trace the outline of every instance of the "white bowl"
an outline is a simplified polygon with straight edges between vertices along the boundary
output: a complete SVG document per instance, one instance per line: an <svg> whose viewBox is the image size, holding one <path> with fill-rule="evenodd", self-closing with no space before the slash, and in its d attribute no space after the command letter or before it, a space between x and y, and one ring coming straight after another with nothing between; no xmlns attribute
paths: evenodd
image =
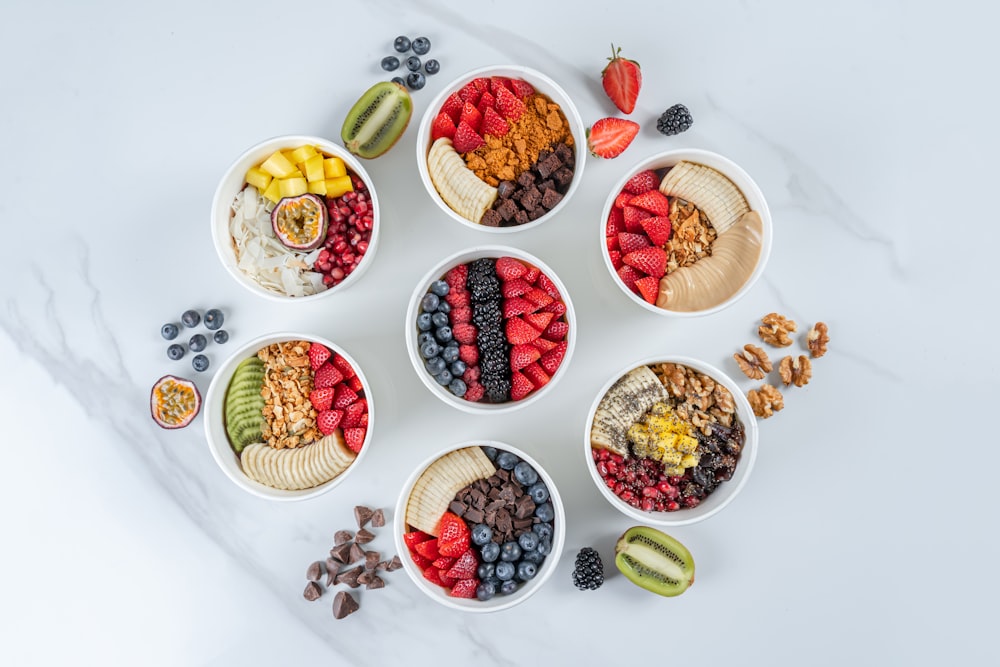
<svg viewBox="0 0 1000 667"><path fill-rule="evenodd" d="M662 356L647 358L627 365L611 377L600 390L588 414L583 439L585 460L592 479L605 499L618 510L638 522L668 527L681 526L699 522L717 513L727 506L744 487L754 466L758 447L758 432L757 421L745 396L732 379L716 368L699 360L678 356ZM722 483L694 508L682 508L676 511L647 511L631 506L613 493L601 478L593 459L590 437L591 426L600 401L613 384L630 370L641 366L669 362L687 366L710 377L727 388L734 398L737 416L745 428L745 441L732 478Z"/></svg>
<svg viewBox="0 0 1000 667"><path fill-rule="evenodd" d="M422 462L408 478L398 499L395 510L394 533L396 549L410 578L423 593L440 604L455 610L476 613L494 612L510 608L524 601L540 589L556 570L565 542L565 510L561 498L551 477L533 458L520 449L503 442L488 440L473 440L445 447ZM410 557L408 548L402 537L409 527L405 523L407 501L415 483L422 473L435 461L451 451L477 445L490 446L513 453L531 465L548 488L555 515L553 522L552 551L545 559L534 578L524 583L513 594L505 596L499 594L487 601L450 597L445 589L428 581Z"/></svg>
<svg viewBox="0 0 1000 667"><path fill-rule="evenodd" d="M533 255L512 247L497 245L483 245L460 251L442 260L419 281L410 299L405 322L405 339L409 358L418 376L431 393L449 405L472 414L499 414L512 412L533 403L549 393L557 381L564 375L575 348L577 322L573 305L566 287L550 267ZM545 386L521 400L495 404L468 401L457 397L445 387L437 383L424 367L424 362L419 353L418 334L416 322L422 297L427 293L431 283L443 277L451 267L485 257L496 258L510 256L537 267L552 280L558 289L567 310L565 315L569 328L567 336L567 351L558 369Z"/></svg>
<svg viewBox="0 0 1000 667"><path fill-rule="evenodd" d="M217 186L213 200L211 218L212 235L215 248L221 262L231 276L241 285L256 295L282 302L294 301L300 302L317 300L339 292L356 283L372 263L377 249L380 232L380 210L377 196L372 179L356 157L342 147L322 138L305 135L287 135L269 139L250 148L237 158L227 170ZM374 224L365 256L354 271L338 284L315 294L301 297L293 297L264 288L238 267L234 244L229 228L232 201L245 184L245 174L250 167L258 165L277 150L292 149L304 145L311 145L319 148L329 157L339 157L345 162L349 173L353 172L364 181L368 189Z"/></svg>
<svg viewBox="0 0 1000 667"><path fill-rule="evenodd" d="M319 496L335 488L357 469L371 447L372 433L375 417L373 397L370 386L360 366L353 357L333 342L318 336L291 332L280 332L262 336L249 342L234 352L219 368L208 389L204 403L204 422L209 449L215 461L230 480L244 490L254 495L271 500L288 501L303 500ZM349 362L361 380L368 407L369 421L365 439L361 450L349 467L332 480L312 488L294 491L278 489L257 482L244 473L238 456L230 445L224 425L225 398L230 381L238 364L244 360L256 355L257 351L269 345L290 340L304 340L320 343Z"/></svg>
<svg viewBox="0 0 1000 667"><path fill-rule="evenodd" d="M764 272L770 253L773 236L773 224L767 203L759 187L743 169L724 156L702 149L678 149L657 154L640 162L627 172L614 186L603 209L599 227L599 241L605 265L613 281L630 300L648 311L665 316L679 318L704 316L723 310L737 301L750 290ZM740 189L751 209L759 214L762 222L763 234L762 244L756 266L749 278L725 300L709 308L696 311L673 311L647 302L628 288L618 276L606 249L605 234L607 221L616 198L628 180L638 173L647 169L659 170L672 166L682 161L694 162L713 168L726 176Z"/></svg>
<svg viewBox="0 0 1000 667"><path fill-rule="evenodd" d="M421 180L430 197L448 217L468 227L490 233L504 234L534 228L557 215L569 201L581 183L587 150L585 129L581 118L575 106L565 91L549 77L533 69L515 65L497 65L484 67L465 73L451 82L432 100L424 114L419 127L416 142L417 165ZM575 162L573 179L568 190L561 200L552 210L535 220L522 225L506 227L490 227L462 217L446 204L431 181L427 165L427 155L431 145L431 127L446 98L477 77L501 76L522 79L560 106L570 126L574 141Z"/></svg>

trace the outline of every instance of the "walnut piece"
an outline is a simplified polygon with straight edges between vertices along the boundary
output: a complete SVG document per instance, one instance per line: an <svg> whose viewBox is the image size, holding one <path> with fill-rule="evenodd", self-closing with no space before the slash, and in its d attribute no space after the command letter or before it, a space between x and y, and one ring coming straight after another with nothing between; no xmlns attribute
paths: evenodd
<svg viewBox="0 0 1000 667"><path fill-rule="evenodd" d="M826 324L822 322L817 322L808 332L806 338L806 344L810 352L811 358L818 358L823 356L826 352L829 341L828 328Z"/></svg>
<svg viewBox="0 0 1000 667"><path fill-rule="evenodd" d="M743 348L743 352L734 354L733 357L739 366L741 371L749 378L756 380L762 379L774 368L766 353L762 348L747 343Z"/></svg>
<svg viewBox="0 0 1000 667"><path fill-rule="evenodd" d="M756 416L762 418L769 418L775 412L782 410L784 406L783 401L783 397L779 390L770 384L764 384L757 390L750 390L747 395L748 400Z"/></svg>
<svg viewBox="0 0 1000 667"><path fill-rule="evenodd" d="M812 375L811 361L808 357L801 355L797 358L790 355L783 358L779 365L779 373L783 383L786 386L793 384L798 387L802 387L808 383Z"/></svg>
<svg viewBox="0 0 1000 667"><path fill-rule="evenodd" d="M710 377L686 366L672 363L662 363L651 366L675 403L674 408L680 418L691 421L706 434L710 432L709 423L717 423L729 427L733 426L735 414L735 402L730 391Z"/></svg>
<svg viewBox="0 0 1000 667"><path fill-rule="evenodd" d="M758 329L758 334L762 340L766 343L776 347L786 347L793 343L788 333L797 331L797 324L792 320L790 320L777 313L770 313L762 318L762 325Z"/></svg>

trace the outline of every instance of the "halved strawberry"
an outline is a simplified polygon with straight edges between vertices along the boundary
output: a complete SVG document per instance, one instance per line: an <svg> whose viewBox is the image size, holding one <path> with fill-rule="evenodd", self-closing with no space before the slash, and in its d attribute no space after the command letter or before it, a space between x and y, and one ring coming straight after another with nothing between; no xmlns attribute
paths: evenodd
<svg viewBox="0 0 1000 667"><path fill-rule="evenodd" d="M479 356L477 345L472 344L461 344L459 347L459 358L470 367L474 365L478 362Z"/></svg>
<svg viewBox="0 0 1000 667"><path fill-rule="evenodd" d="M459 125L463 122L469 125L475 133L479 134L483 116L474 104L466 102L463 108L458 125Z"/></svg>
<svg viewBox="0 0 1000 667"><path fill-rule="evenodd" d="M462 580L471 579L476 576L476 572L478 565L478 560L475 549L470 547L456 559L446 573L448 577L458 580Z"/></svg>
<svg viewBox="0 0 1000 667"><path fill-rule="evenodd" d="M541 289L554 298L560 298L560 294L558 289L554 282L546 274L541 274L538 279L536 286Z"/></svg>
<svg viewBox="0 0 1000 667"><path fill-rule="evenodd" d="M491 108L487 108L484 113L480 130L483 135L489 135L501 137L507 134L510 129L509 123Z"/></svg>
<svg viewBox="0 0 1000 667"><path fill-rule="evenodd" d="M544 354L541 358L539 364L550 376L555 374L563 360L568 347L568 343L563 341L550 351Z"/></svg>
<svg viewBox="0 0 1000 667"><path fill-rule="evenodd" d="M505 256L497 259L495 265L495 270L498 277L504 281L512 280L524 276L527 272L527 267L520 261L512 257Z"/></svg>
<svg viewBox="0 0 1000 667"><path fill-rule="evenodd" d="M622 191L616 198L613 207L616 208L622 209L626 206L633 195L624 191Z"/></svg>
<svg viewBox="0 0 1000 667"><path fill-rule="evenodd" d="M489 78L485 77L478 77L472 81L472 85L481 93L489 90Z"/></svg>
<svg viewBox="0 0 1000 667"><path fill-rule="evenodd" d="M417 567L419 569L422 571L430 567L432 561L422 556L414 550L410 549L410 555L411 559Z"/></svg>
<svg viewBox="0 0 1000 667"><path fill-rule="evenodd" d="M460 323L453 325L452 330L454 339L462 345L474 344L476 342L477 332L477 328L471 323Z"/></svg>
<svg viewBox="0 0 1000 667"><path fill-rule="evenodd" d="M407 547L412 550L418 543L433 539L433 536L422 531L417 530L414 530L404 533L403 539Z"/></svg>
<svg viewBox="0 0 1000 667"><path fill-rule="evenodd" d="M659 246L665 245L669 241L671 230L671 223L669 217L661 216L654 216L641 221L641 225L646 234L654 245Z"/></svg>
<svg viewBox="0 0 1000 667"><path fill-rule="evenodd" d="M554 341L549 340L543 337L539 337L530 343L537 348L540 352L544 353L554 348L558 343Z"/></svg>
<svg viewBox="0 0 1000 667"><path fill-rule="evenodd" d="M356 453L360 452L363 446L367 429L363 427L356 427L354 428L348 428L343 430L343 434L345 442L349 449Z"/></svg>
<svg viewBox="0 0 1000 667"><path fill-rule="evenodd" d="M628 265L624 265L617 270L618 276L626 286L629 289L634 292L637 292L636 281L644 275L637 271L632 267Z"/></svg>
<svg viewBox="0 0 1000 667"><path fill-rule="evenodd" d="M534 389L534 384L524 374L519 371L513 371L511 377L511 383L510 396L513 401L521 400L531 393Z"/></svg>
<svg viewBox="0 0 1000 667"><path fill-rule="evenodd" d="M535 89L526 81L519 79L510 79L508 82L513 93L519 98L523 100L524 99L535 93Z"/></svg>
<svg viewBox="0 0 1000 667"><path fill-rule="evenodd" d="M636 136L640 126L633 121L619 118L608 117L596 121L587 132L588 148L593 156L608 159L617 157L629 146Z"/></svg>
<svg viewBox="0 0 1000 667"><path fill-rule="evenodd" d="M452 567L457 559L453 557L440 556L434 560L431 565L439 570L444 570L446 571Z"/></svg>
<svg viewBox="0 0 1000 667"><path fill-rule="evenodd" d="M665 274L667 259L666 253L662 248L656 247L649 247L636 250L623 256L623 262L628 265L644 273L657 279L661 278Z"/></svg>
<svg viewBox="0 0 1000 667"><path fill-rule="evenodd" d="M343 419L341 425L344 428L359 427L362 422L362 416L367 413L367 401L364 399L360 399L348 406L344 409Z"/></svg>
<svg viewBox="0 0 1000 667"><path fill-rule="evenodd" d="M468 270L468 264L459 264L448 271L445 275L445 280L451 289L452 290L464 290L466 285Z"/></svg>
<svg viewBox="0 0 1000 667"><path fill-rule="evenodd" d="M323 345L315 342L309 346L308 354L311 369L315 371L328 361L332 355L331 351Z"/></svg>
<svg viewBox="0 0 1000 667"><path fill-rule="evenodd" d="M332 364L328 362L318 368L314 374L313 381L314 388L329 388L339 384L344 378L343 373Z"/></svg>
<svg viewBox="0 0 1000 667"><path fill-rule="evenodd" d="M325 435L330 435L336 430L342 420L343 414L342 410L334 410L327 409L318 412L316 419L317 428Z"/></svg>
<svg viewBox="0 0 1000 667"><path fill-rule="evenodd" d="M541 335L541 331L533 327L520 317L515 317L507 320L505 328L507 341L513 345L525 343L529 343L537 338Z"/></svg>
<svg viewBox="0 0 1000 667"><path fill-rule="evenodd" d="M564 302L558 300L554 300L551 304L549 304L542 309L543 312L550 312L557 316L563 315L567 312L567 308Z"/></svg>
<svg viewBox="0 0 1000 667"><path fill-rule="evenodd" d="M602 72L602 85L607 95L619 110L626 114L630 114L634 109L641 85L642 79L639 63L620 57L620 48L616 49L612 43L612 56L609 63Z"/></svg>
<svg viewBox="0 0 1000 667"><path fill-rule="evenodd" d="M358 394L345 383L337 384L335 395L333 402L333 408L338 409L344 409L353 403L358 400Z"/></svg>
<svg viewBox="0 0 1000 667"><path fill-rule="evenodd" d="M535 304L538 309L543 308L554 301L553 297L543 290L533 286L523 297Z"/></svg>
<svg viewBox="0 0 1000 667"><path fill-rule="evenodd" d="M448 96L442 106L441 113L444 113L452 120L453 124L457 125L461 112L465 102L457 93L453 93Z"/></svg>
<svg viewBox="0 0 1000 667"><path fill-rule="evenodd" d="M619 247L619 242L618 235L606 237L606 246L609 251L614 250L618 250L620 246Z"/></svg>
<svg viewBox="0 0 1000 667"><path fill-rule="evenodd" d="M434 120L431 127L431 141L433 142L442 137L453 138L456 128L456 124L446 112L442 111Z"/></svg>
<svg viewBox="0 0 1000 667"><path fill-rule="evenodd" d="M470 599L476 598L476 591L480 582L478 578L458 580L449 590L448 595L455 598Z"/></svg>
<svg viewBox="0 0 1000 667"><path fill-rule="evenodd" d="M449 312L449 319L452 325L456 324L467 323L471 321L471 308L466 306L454 308Z"/></svg>
<svg viewBox="0 0 1000 667"><path fill-rule="evenodd" d="M638 289L639 293L646 302L653 304L656 302L659 290L659 280L651 276L646 276L637 280L635 284Z"/></svg>
<svg viewBox="0 0 1000 667"><path fill-rule="evenodd" d="M632 194L640 194L652 190L657 190L660 184L660 180L655 171L648 169L638 173L627 181L623 188L624 191Z"/></svg>
<svg viewBox="0 0 1000 667"><path fill-rule="evenodd" d="M484 89L478 88L474 80L468 83L458 91L457 95L463 103L467 102L476 106ZM456 123L458 122L456 118Z"/></svg>
<svg viewBox="0 0 1000 667"><path fill-rule="evenodd" d="M440 576L440 570L429 563L424 569L422 573L425 579L439 586L447 587Z"/></svg>
<svg viewBox="0 0 1000 667"><path fill-rule="evenodd" d="M651 246L649 239L643 234L639 234L625 232L618 234L619 248L624 256L639 249Z"/></svg>
<svg viewBox="0 0 1000 667"><path fill-rule="evenodd" d="M569 329L569 324L561 320L552 322L545 330L542 335L549 340L558 341L562 341L568 333Z"/></svg>
<svg viewBox="0 0 1000 667"><path fill-rule="evenodd" d="M485 118L486 111L493 109L495 102L494 96L489 92L483 92L476 107L481 115Z"/></svg>
<svg viewBox="0 0 1000 667"><path fill-rule="evenodd" d="M608 252L609 257L614 268L616 270L622 266L621 252L617 250L613 250Z"/></svg>
<svg viewBox="0 0 1000 667"><path fill-rule="evenodd" d="M526 109L524 103L510 91L504 87L498 89L494 94L496 98L496 110L505 118L515 122L519 119Z"/></svg>
<svg viewBox="0 0 1000 667"><path fill-rule="evenodd" d="M630 233L642 233L641 221L647 218L652 217L652 213L646 210L634 206L628 205L623 210L623 214L625 230Z"/></svg>
<svg viewBox="0 0 1000 667"><path fill-rule="evenodd" d="M504 297L510 298L523 295L530 291L532 288L530 284L522 278L505 281L501 286L501 291Z"/></svg>
<svg viewBox="0 0 1000 667"><path fill-rule="evenodd" d="M330 410L335 393L334 387L324 387L315 389L310 393L309 398L312 405L317 411Z"/></svg>
<svg viewBox="0 0 1000 667"><path fill-rule="evenodd" d="M503 308L503 316L505 320L515 316L524 314L534 312L536 306L532 303L521 297L513 297L504 299Z"/></svg>
<svg viewBox="0 0 1000 667"><path fill-rule="evenodd" d="M669 202L668 198L657 190L653 189L641 194L637 195L630 200L629 205L634 207L638 207L650 212L654 215L659 216L669 216Z"/></svg>
<svg viewBox="0 0 1000 667"><path fill-rule="evenodd" d="M510 352L510 366L513 371L517 371L540 359L541 353L537 348L530 344L519 344L513 346Z"/></svg>
<svg viewBox="0 0 1000 667"><path fill-rule="evenodd" d="M536 362L527 366L521 371L532 383L536 389L539 389L547 384L551 378L540 365L540 364Z"/></svg>
<svg viewBox="0 0 1000 667"><path fill-rule="evenodd" d="M537 329L544 331L549 325L555 316L552 312L538 312L536 313L525 314L524 318L527 322Z"/></svg>
<svg viewBox="0 0 1000 667"><path fill-rule="evenodd" d="M363 384L359 376L356 375L344 381L350 388L356 392L361 392L363 389Z"/></svg>
<svg viewBox="0 0 1000 667"><path fill-rule="evenodd" d="M470 152L480 147L485 143L482 137L466 122L460 121L457 126L455 134L452 140L454 149L460 153Z"/></svg>
<svg viewBox="0 0 1000 667"><path fill-rule="evenodd" d="M421 542L415 545L414 550L421 555L433 561L440 557L437 538Z"/></svg>
<svg viewBox="0 0 1000 667"><path fill-rule="evenodd" d="M438 550L441 555L455 557L461 556L470 546L470 531L463 519L450 512L445 512L440 519L438 527Z"/></svg>
<svg viewBox="0 0 1000 667"><path fill-rule="evenodd" d="M354 377L356 374L350 363L343 357L337 354L332 360L332 362L336 368L340 371L344 378L347 379Z"/></svg>
<svg viewBox="0 0 1000 667"><path fill-rule="evenodd" d="M606 237L616 236L620 232L625 231L624 222L623 209L615 207L613 207L608 217L606 228Z"/></svg>
<svg viewBox="0 0 1000 667"><path fill-rule="evenodd" d="M523 279L529 284L534 285L538 279L542 272L537 267L531 266L528 270Z"/></svg>

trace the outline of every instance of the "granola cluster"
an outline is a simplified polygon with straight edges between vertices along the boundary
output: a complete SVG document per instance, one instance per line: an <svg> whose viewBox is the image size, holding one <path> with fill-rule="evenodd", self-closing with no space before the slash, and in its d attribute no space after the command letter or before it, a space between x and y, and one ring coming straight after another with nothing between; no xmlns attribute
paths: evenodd
<svg viewBox="0 0 1000 667"><path fill-rule="evenodd" d="M728 389L708 376L683 365L671 363L661 363L651 366L671 397L675 399L674 412L682 419L689 421L706 435L711 435L710 423L718 423L730 428L735 424L735 402L732 395Z"/></svg>
<svg viewBox="0 0 1000 667"><path fill-rule="evenodd" d="M712 245L717 237L717 232L694 205L673 196L670 202L669 218L674 232L666 244L667 262L666 272L668 274L680 268L692 265L699 259L711 255Z"/></svg>
<svg viewBox="0 0 1000 667"><path fill-rule="evenodd" d="M306 341L289 341L270 345L258 351L257 355L265 364L265 375L261 392L265 402L263 413L265 420L262 430L262 436L265 443L277 449L292 448L312 443L322 438L322 433L318 430L316 421L317 413L308 397L312 389L312 375L308 353L310 343Z"/></svg>

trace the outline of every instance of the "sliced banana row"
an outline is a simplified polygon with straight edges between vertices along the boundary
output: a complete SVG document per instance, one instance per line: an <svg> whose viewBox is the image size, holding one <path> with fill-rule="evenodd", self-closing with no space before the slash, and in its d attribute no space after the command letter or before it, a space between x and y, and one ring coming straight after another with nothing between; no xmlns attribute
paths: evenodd
<svg viewBox="0 0 1000 667"><path fill-rule="evenodd" d="M261 443L254 443L245 447L241 456L241 464L248 477L264 485L283 490L300 490L316 487L333 479L349 467L357 456L347 446L338 428L335 432L312 444L289 449L277 449Z"/></svg>
<svg viewBox="0 0 1000 667"><path fill-rule="evenodd" d="M640 366L630 371L613 384L601 400L595 413L590 435L592 447L607 449L622 456L628 455L627 430L648 412L656 402L669 400L669 395L657 376L648 366Z"/></svg>
<svg viewBox="0 0 1000 667"><path fill-rule="evenodd" d="M467 166L460 154L453 148L451 140L446 137L441 137L433 143L428 154L427 163L429 174L433 183L445 203L457 213L470 221L478 223L485 212L491 208L498 195L497 189L480 180Z"/></svg>
<svg viewBox="0 0 1000 667"><path fill-rule="evenodd" d="M452 451L433 462L418 478L409 496L406 509L406 521L410 526L437 537L439 521L459 491L479 479L490 478L497 469L478 445Z"/></svg>
<svg viewBox="0 0 1000 667"><path fill-rule="evenodd" d="M706 166L685 161L681 161L670 169L661 181L659 189L664 195L680 198L698 207L706 216L716 230L720 237L742 217L750 208L745 198L737 186L728 178L716 170Z"/></svg>

